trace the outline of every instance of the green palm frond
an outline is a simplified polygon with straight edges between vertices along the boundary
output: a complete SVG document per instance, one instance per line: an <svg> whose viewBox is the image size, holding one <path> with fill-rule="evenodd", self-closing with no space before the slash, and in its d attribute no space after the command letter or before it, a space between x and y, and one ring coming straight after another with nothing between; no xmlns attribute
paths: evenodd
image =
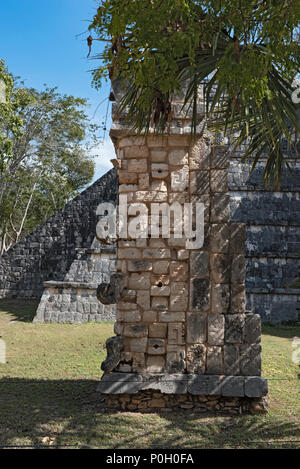
<svg viewBox="0 0 300 469"><path fill-rule="evenodd" d="M204 89L204 97L209 128L217 133L231 134L235 146L245 146L244 159L251 160L252 172L258 162L263 157L267 157L264 173L264 180L268 185L272 180L274 185L279 185L284 168L290 168L283 149L283 141L296 152L299 123L299 106L292 102L291 95L293 90L290 84L281 75L274 65L268 73L266 86L267 90L260 102L254 95L246 94L243 88L225 82L220 77L220 69L228 52L228 45L233 42L232 38L223 32L217 32L213 43L195 51L195 60L192 65L188 57L182 57L178 59L177 89L173 89L174 94L182 86L187 83L184 106L187 112L192 107L192 133L196 133L197 121L197 107L199 86L205 82ZM125 111L133 128L139 132L149 133L151 127L158 133L164 132L172 116L170 112L171 94L159 92L159 84L152 80L149 86L138 87L133 78L120 104L120 112ZM256 55L258 60L265 54L264 46L255 45L252 51ZM228 61L235 60L229 56ZM159 70L157 76L159 81Z"/></svg>

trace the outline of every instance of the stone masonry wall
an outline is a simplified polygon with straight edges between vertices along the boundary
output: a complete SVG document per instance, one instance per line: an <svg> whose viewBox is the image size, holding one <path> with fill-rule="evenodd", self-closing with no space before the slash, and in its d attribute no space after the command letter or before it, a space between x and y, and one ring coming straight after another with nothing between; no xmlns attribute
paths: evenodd
<svg viewBox="0 0 300 469"><path fill-rule="evenodd" d="M246 223L246 277L247 307L255 313L260 314L263 322L298 321L300 312L300 290L294 284L296 278L300 276L300 164L290 153L287 158L294 173L285 172L280 189L272 191L265 188L261 181L264 166L264 162L259 163L250 177L250 166L240 162L238 157L232 157L229 172L229 185L231 200L231 216L234 221Z"/></svg>
<svg viewBox="0 0 300 469"><path fill-rule="evenodd" d="M150 412L154 410L159 410L160 412L167 411L171 409L175 412L186 412L191 411L197 413L217 412L232 415L236 415L244 413L266 413L267 409L267 404L265 400L260 398L236 397L230 397L214 395L194 395L189 393L183 394L164 394L159 391L151 391L141 391L136 394L108 395L105 399L105 404L108 408L126 411Z"/></svg>
<svg viewBox="0 0 300 469"><path fill-rule="evenodd" d="M39 298L42 294L44 281L62 281L74 260L82 249L90 248L95 236L97 220L96 215L96 208L101 201L115 202L117 193L117 178L115 170L111 170L71 201L62 209L24 238L0 258L0 298Z"/></svg>
<svg viewBox="0 0 300 469"><path fill-rule="evenodd" d="M244 377L259 377L261 372L260 317L245 310L245 224L231 222L227 175L229 163L228 147L216 147L212 150L207 139L201 136L191 145L189 136L173 135L167 137L125 137L118 140L116 150L120 162L119 179L120 199L126 193L129 204L135 204L135 209L141 211L141 203L152 213L152 203L177 202L182 205L187 202L205 204L204 216L205 234L203 247L186 249L186 237L165 239L161 234L157 238L144 232L140 239L134 239L129 235L118 242L118 255L117 270L124 275L127 289L125 297L117 304L117 320L114 332L125 339L120 362L113 372L105 375L100 385L101 392L109 392L110 381L116 379L116 384L131 373L161 373L174 374L186 373L214 377L223 375L232 376L231 393L244 391ZM129 215L128 222L134 221Z"/></svg>

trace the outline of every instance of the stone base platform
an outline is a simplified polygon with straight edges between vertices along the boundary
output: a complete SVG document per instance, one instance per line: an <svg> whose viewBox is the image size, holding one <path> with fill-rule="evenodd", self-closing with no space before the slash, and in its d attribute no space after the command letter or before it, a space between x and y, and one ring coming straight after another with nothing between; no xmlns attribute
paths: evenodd
<svg viewBox="0 0 300 469"><path fill-rule="evenodd" d="M135 394L144 391L153 391L168 395L184 395L189 394L193 396L210 396L246 398L260 398L265 396L268 392L268 384L265 378L253 376L229 376L209 375L187 374L145 374L123 373L112 372L104 375L99 385L97 390L103 394L117 395L124 394Z"/></svg>
<svg viewBox="0 0 300 469"><path fill-rule="evenodd" d="M115 272L116 250L115 246L100 246L96 239L93 241L93 247L86 249L79 249L77 255L63 281L50 281L44 282L44 291L39 304L34 322L75 323L95 322L110 321L114 322L116 317L116 305L104 305L99 302L97 298L97 286L103 281L109 281L112 273Z"/></svg>
<svg viewBox="0 0 300 469"><path fill-rule="evenodd" d="M263 414L267 412L267 404L265 398L229 397L217 396L202 396L193 395L189 393L185 394L165 394L158 391L141 391L136 394L104 395L105 402L105 406L110 409L132 412L143 412L148 413L156 411L169 412L167 411L186 412L204 413L211 412L216 412L222 414L231 414L236 415L244 413Z"/></svg>
<svg viewBox="0 0 300 469"><path fill-rule="evenodd" d="M116 309L115 305L103 306L97 299L96 291L98 286L96 283L60 281L49 281L44 283L44 290L34 321L35 323L42 322L65 323L77 324L89 322L115 321Z"/></svg>

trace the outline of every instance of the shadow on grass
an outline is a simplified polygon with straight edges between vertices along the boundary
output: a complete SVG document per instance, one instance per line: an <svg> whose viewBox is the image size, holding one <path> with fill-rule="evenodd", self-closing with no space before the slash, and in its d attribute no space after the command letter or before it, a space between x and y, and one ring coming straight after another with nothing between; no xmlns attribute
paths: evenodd
<svg viewBox="0 0 300 469"><path fill-rule="evenodd" d="M300 427L295 422L267 416L226 416L180 412L155 412L148 414L119 412L106 409L101 396L95 392L98 381L88 380L62 380L52 381L17 379L0 379L0 446L21 445L40 445L50 441L55 445L72 445L82 447L129 448L216 448L237 447L244 448L299 447L300 435ZM280 440L292 440L296 442L284 443Z"/></svg>
<svg viewBox="0 0 300 469"><path fill-rule="evenodd" d="M39 302L39 300L27 299L0 299L0 312L5 312L13 316L13 319L18 321L25 322L32 322L35 316L36 312Z"/></svg>

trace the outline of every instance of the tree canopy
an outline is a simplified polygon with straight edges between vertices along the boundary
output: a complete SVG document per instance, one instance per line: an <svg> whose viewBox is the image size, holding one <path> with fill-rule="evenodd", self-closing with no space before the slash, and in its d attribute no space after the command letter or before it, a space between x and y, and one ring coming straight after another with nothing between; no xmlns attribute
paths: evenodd
<svg viewBox="0 0 300 469"><path fill-rule="evenodd" d="M56 89L45 88L41 91L26 87L9 73L3 61L0 61L0 81L6 85L2 89L5 95L0 102L0 255L19 239L62 207L92 180L94 173L94 162L89 150L95 139L96 126L91 125L85 112L86 100L59 94Z"/></svg>
<svg viewBox="0 0 300 469"><path fill-rule="evenodd" d="M204 96L210 125L217 131L237 133L236 145L247 143L246 157L252 158L253 167L263 154L269 152L264 178L268 181L272 175L279 182L283 167L287 164L282 148L283 137L292 146L295 141L295 133L299 128L296 102L292 101L293 82L299 71L299 30L300 4L297 0L104 0L100 5L89 27L93 35L88 38L89 46L94 46L94 58L100 59L101 63L93 72L93 83L98 88L104 79L121 77L130 84L122 105L127 107L129 115L137 129L149 131L150 126L160 130L164 129L171 117L171 97L187 80L186 102L193 107L193 131L196 127L196 104L199 85L205 81ZM93 43L95 39L105 42L104 51L98 54Z"/></svg>

